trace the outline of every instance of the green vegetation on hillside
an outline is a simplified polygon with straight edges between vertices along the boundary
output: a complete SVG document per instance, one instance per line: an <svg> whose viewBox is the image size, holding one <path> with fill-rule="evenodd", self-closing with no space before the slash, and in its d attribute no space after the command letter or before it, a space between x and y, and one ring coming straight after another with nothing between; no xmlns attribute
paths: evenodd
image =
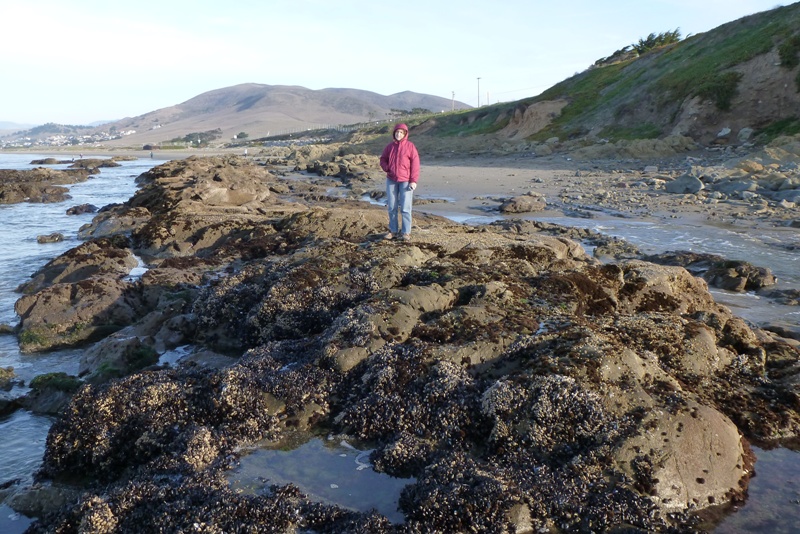
<svg viewBox="0 0 800 534"><path fill-rule="evenodd" d="M609 98L625 90L636 81L632 79L626 81L623 71L630 61L590 70L582 74L577 75L555 86L541 94L536 100L554 100L566 97L570 102L562 111L561 115L544 131L534 137L539 140L543 140L554 135L566 139L577 137L586 133L585 121L581 120L584 115L593 111L604 105ZM609 88L613 89L613 94L604 94Z"/></svg>
<svg viewBox="0 0 800 534"><path fill-rule="evenodd" d="M483 107L476 111L456 113L437 119L438 126L437 133L444 136L483 135L493 133L501 129L507 125L510 119L509 109L513 108L515 104L500 104L496 105Z"/></svg>
<svg viewBox="0 0 800 534"><path fill-rule="evenodd" d="M647 88L660 108L666 107L693 96L713 101L720 110L728 110L741 75L730 69L759 55L769 52L775 45L776 40L785 39L795 22L794 17L787 17L782 8L759 15L732 22L714 31L691 37L677 44L663 48L648 61L646 78L639 73L636 78L649 83ZM616 76L600 76L595 73L586 73L591 79L584 82L604 84L595 91L600 101L592 103L597 107L605 104L611 99L605 94L609 85L618 81ZM634 68L623 69L635 62L625 63L617 74L627 77ZM579 116L590 110L584 105L581 109L572 111L572 115ZM634 85L628 80L618 91L631 89ZM599 70L607 70L613 67L605 67Z"/></svg>
<svg viewBox="0 0 800 534"><path fill-rule="evenodd" d="M429 115L433 113L431 110L417 107L410 110L396 109L391 109L389 115L396 119L403 118L409 116L416 116Z"/></svg>
<svg viewBox="0 0 800 534"><path fill-rule="evenodd" d="M713 100L719 110L727 111L731 109L731 103L733 98L737 92L737 86L742 76L740 72L728 71L730 72L717 73L704 79L700 85L696 90L696 95L705 100Z"/></svg>
<svg viewBox="0 0 800 534"><path fill-rule="evenodd" d="M781 44L778 49L779 55L781 62L781 66L791 69L799 65L800 65L800 56L797 54L800 53L800 35L793 35Z"/></svg>
<svg viewBox="0 0 800 534"><path fill-rule="evenodd" d="M800 35L795 34L781 44L778 49L779 55L781 62L781 66L790 69L792 69L800 65ZM795 84L799 92L800 90L800 72L797 73L795 80Z"/></svg>
<svg viewBox="0 0 800 534"><path fill-rule="evenodd" d="M800 4L793 4L736 20L711 31L681 39L679 30L649 35L635 44L618 51L594 66L559 83L537 96L516 102L493 105L437 119L436 134L448 136L492 133L506 126L516 111L523 111L533 103L551 100L565 100L569 103L548 126L530 137L534 141L542 141L554 136L563 139L576 139L591 132L610 139L654 138L663 135L671 129L672 123L686 99L696 97L713 103L720 110L730 110L742 76L736 67L758 56L777 49L783 66L792 69L800 65ZM800 89L800 73L797 80Z"/></svg>
<svg viewBox="0 0 800 534"><path fill-rule="evenodd" d="M766 143L768 143L780 136L792 136L800 134L800 118L794 117L789 117L778 121L758 131L757 134Z"/></svg>
<svg viewBox="0 0 800 534"><path fill-rule="evenodd" d="M733 73L726 71L759 55L764 54L773 49L776 39L784 38L790 27L779 10L763 14L765 16L741 19L725 25L716 31L707 33L685 41L683 46L675 47L667 52L657 66L661 68L662 74L655 85L654 89L663 93L662 101L673 100L682 100L688 97L697 96L714 101L718 108L724 110L729 108L730 99L736 88L739 78ZM766 16L769 20L761 20Z"/></svg>

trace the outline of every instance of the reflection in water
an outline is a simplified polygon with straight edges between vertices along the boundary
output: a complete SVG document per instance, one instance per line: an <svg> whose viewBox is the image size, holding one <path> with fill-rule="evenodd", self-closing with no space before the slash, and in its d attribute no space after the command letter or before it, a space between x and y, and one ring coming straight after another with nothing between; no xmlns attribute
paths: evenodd
<svg viewBox="0 0 800 534"><path fill-rule="evenodd" d="M294 484L313 501L338 505L342 507L365 512L375 509L394 523L402 523L404 519L397 506L401 490L414 479L399 479L375 472L369 462L369 451L361 451L344 442L327 441L313 439L292 450L258 449L241 458L239 466L228 476L232 488L250 494L263 493L272 485Z"/></svg>
<svg viewBox="0 0 800 534"><path fill-rule="evenodd" d="M723 522L714 529L715 534L738 534L758 532L774 534L787 533L797 533L800 528L800 468L799 453L785 448L766 450L754 449L758 459L755 467L756 475L750 483L746 505L737 512L726 517Z"/></svg>
<svg viewBox="0 0 800 534"><path fill-rule="evenodd" d="M4 504L0 504L0 531L4 534L23 534L32 523L33 519L24 516L16 512Z"/></svg>

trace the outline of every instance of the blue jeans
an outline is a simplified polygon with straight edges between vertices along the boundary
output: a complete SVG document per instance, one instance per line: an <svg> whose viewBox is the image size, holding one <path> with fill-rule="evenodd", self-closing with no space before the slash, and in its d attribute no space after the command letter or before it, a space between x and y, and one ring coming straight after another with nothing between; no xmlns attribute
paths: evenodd
<svg viewBox="0 0 800 534"><path fill-rule="evenodd" d="M413 190L409 188L409 182L395 182L387 177L386 184L387 207L389 216L389 231L393 234L398 234L398 211L400 212L402 220L402 234L410 234L412 226L412 218Z"/></svg>

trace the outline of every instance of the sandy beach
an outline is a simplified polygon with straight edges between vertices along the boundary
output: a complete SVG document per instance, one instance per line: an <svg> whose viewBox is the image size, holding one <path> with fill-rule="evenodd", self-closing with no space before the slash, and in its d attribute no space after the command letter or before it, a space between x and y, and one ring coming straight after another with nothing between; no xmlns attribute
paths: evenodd
<svg viewBox="0 0 800 534"><path fill-rule="evenodd" d="M565 157L528 159L520 158L471 158L445 164L438 162L423 166L418 194L419 199L431 198L446 199L448 203L435 205L435 212L460 212L477 215L495 212L504 200L525 195L542 195L547 204L544 210L526 214L541 217L570 215L594 218L619 217L644 221L665 221L769 229L785 229L787 242L799 245L796 227L791 227L796 215L791 207L772 210L762 201L714 198L711 194L673 194L666 192L660 184L683 174L690 168L690 164L675 161L667 168L648 167L645 163L634 165L619 164L616 169L596 168L593 163L568 161ZM430 207L422 205L418 210L429 211Z"/></svg>

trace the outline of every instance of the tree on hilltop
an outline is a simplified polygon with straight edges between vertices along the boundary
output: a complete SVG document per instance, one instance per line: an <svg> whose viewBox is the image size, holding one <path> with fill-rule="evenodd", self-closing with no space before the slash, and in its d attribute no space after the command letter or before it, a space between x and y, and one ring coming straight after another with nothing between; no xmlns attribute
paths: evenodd
<svg viewBox="0 0 800 534"><path fill-rule="evenodd" d="M654 49L678 42L681 40L680 29L678 28L675 30L661 33L657 35L654 33L649 34L646 39L639 39L638 43L632 44L633 49L640 55Z"/></svg>
<svg viewBox="0 0 800 534"><path fill-rule="evenodd" d="M680 28L673 31L664 32L657 35L654 33L649 34L644 40L640 38L638 42L624 47L616 51L612 55L597 60L591 67L600 67L634 59L652 50L681 41Z"/></svg>

